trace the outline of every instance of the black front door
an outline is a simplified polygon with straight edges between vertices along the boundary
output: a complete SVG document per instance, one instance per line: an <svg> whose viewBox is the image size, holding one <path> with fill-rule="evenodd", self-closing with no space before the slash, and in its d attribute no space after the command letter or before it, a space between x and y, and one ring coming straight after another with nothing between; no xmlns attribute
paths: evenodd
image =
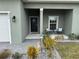
<svg viewBox="0 0 79 59"><path fill-rule="evenodd" d="M33 33L34 32L38 32L38 20L37 22L38 18L36 17L31 17L30 21L31 19L31 32Z"/></svg>

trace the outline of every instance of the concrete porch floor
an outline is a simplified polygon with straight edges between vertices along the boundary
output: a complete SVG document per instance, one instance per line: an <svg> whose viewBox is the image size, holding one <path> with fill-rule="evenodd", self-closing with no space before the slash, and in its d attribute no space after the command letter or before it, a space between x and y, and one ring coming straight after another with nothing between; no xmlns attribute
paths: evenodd
<svg viewBox="0 0 79 59"><path fill-rule="evenodd" d="M42 36L39 34L29 34L24 38L27 39L41 39Z"/></svg>
<svg viewBox="0 0 79 59"><path fill-rule="evenodd" d="M27 39L41 39L43 37L39 34L29 34L24 38ZM51 34L50 37L53 38L56 36L61 36L61 34ZM64 39L68 39L68 36L64 34L63 33Z"/></svg>

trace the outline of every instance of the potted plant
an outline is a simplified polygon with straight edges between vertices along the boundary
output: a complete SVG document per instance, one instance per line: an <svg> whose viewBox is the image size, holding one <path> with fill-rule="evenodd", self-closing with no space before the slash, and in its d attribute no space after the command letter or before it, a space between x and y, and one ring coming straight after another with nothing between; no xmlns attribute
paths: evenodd
<svg viewBox="0 0 79 59"><path fill-rule="evenodd" d="M14 52L16 53L12 55L12 58L15 59L21 59L23 55L24 54L22 54L18 52Z"/></svg>

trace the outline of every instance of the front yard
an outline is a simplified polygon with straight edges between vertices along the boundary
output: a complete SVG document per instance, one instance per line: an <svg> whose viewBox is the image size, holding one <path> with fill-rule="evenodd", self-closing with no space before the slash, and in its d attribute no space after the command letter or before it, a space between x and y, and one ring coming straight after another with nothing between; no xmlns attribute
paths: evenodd
<svg viewBox="0 0 79 59"><path fill-rule="evenodd" d="M61 43L57 43L56 47L58 53L59 53L62 59L79 59L79 43L78 42L77 43L71 43L69 42L68 44L67 42L61 42ZM14 44L12 44L11 45L6 43L0 43L0 46L1 48L0 48L0 54L2 52L2 50L4 50L4 49L10 49L12 52L13 55L15 52L19 52L21 54L21 53L26 53L29 45L33 45L36 46L37 43L40 42L40 40L26 40L26 42L23 42L22 44L19 44L19 45L14 45ZM38 57L38 59L49 59L46 57L47 55L44 56L44 55L42 56L42 55ZM21 59L29 59L27 58L27 55L24 55ZM55 58L58 59L58 58ZM44 52L45 53L45 52ZM3 55L4 55L4 54ZM56 56L57 57L57 56Z"/></svg>
<svg viewBox="0 0 79 59"><path fill-rule="evenodd" d="M56 47L62 59L79 59L79 43L59 43L59 45L58 43Z"/></svg>

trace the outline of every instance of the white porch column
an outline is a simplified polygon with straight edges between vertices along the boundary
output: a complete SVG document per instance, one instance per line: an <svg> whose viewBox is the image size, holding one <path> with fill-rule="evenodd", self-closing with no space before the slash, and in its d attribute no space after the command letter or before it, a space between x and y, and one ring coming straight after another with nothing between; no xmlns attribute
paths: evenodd
<svg viewBox="0 0 79 59"><path fill-rule="evenodd" d="M40 34L44 33L43 32L43 8L40 8Z"/></svg>

